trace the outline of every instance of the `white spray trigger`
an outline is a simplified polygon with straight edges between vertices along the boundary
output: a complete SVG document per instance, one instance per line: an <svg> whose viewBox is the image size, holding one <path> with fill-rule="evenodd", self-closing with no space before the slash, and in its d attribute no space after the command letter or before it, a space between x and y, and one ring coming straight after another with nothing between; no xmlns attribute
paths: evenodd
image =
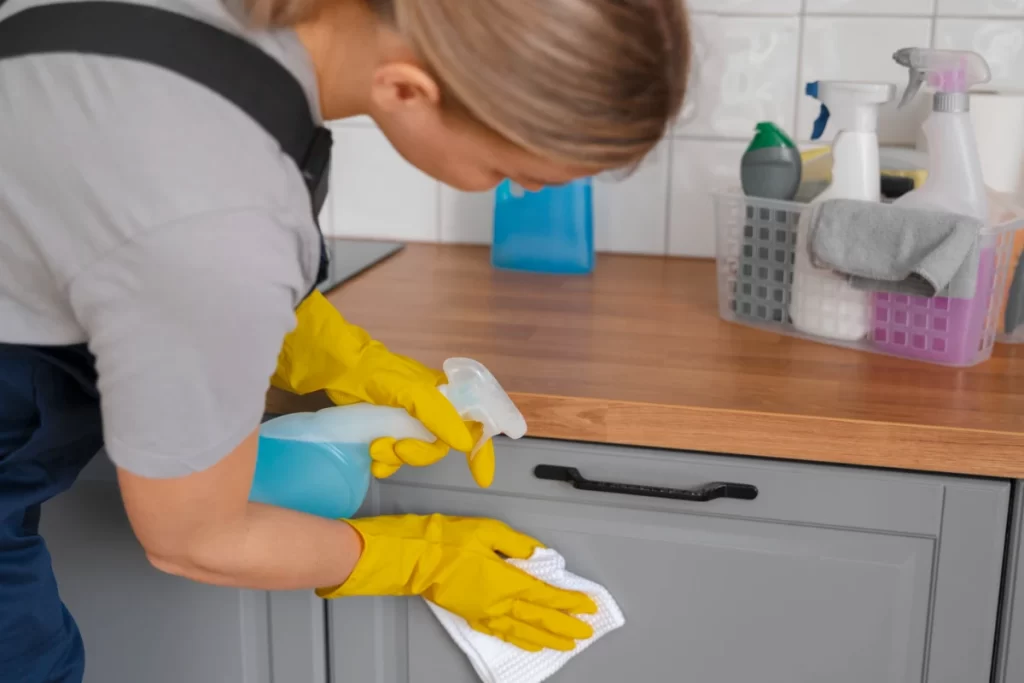
<svg viewBox="0 0 1024 683"><path fill-rule="evenodd" d="M465 358L452 358L444 362L443 368L449 383L439 388L464 420L478 422L483 425L483 434L470 453L470 457L474 457L484 443L498 434L503 434L513 439L519 439L525 435L527 428L525 420L517 407L492 374L480 362Z"/></svg>

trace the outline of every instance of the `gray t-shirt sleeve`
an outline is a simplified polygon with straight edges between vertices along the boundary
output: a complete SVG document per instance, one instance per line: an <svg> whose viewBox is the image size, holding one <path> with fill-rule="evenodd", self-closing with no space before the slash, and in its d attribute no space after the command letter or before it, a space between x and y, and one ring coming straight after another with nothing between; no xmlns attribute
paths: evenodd
<svg viewBox="0 0 1024 683"><path fill-rule="evenodd" d="M271 212L254 210L210 214L152 229L103 258L72 280L69 296L76 315L89 336L91 352L95 355L106 448L115 465L138 475L155 478L179 477L210 467L236 447L261 421L266 393L284 336L295 326L294 308L308 289L310 275L303 266L305 254L298 231L280 224Z"/></svg>

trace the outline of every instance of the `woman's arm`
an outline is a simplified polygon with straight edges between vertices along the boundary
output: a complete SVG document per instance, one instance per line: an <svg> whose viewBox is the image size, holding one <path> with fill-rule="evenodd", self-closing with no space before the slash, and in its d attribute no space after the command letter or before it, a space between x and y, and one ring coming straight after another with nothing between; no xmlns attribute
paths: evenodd
<svg viewBox="0 0 1024 683"><path fill-rule="evenodd" d="M161 569L201 581L238 586L306 589L343 582L361 554L360 538L347 524L247 503L256 462L257 428L264 412L266 391L283 339L295 323L294 306L307 287L315 262L313 226L288 226L271 210L256 207L234 211L210 211L147 229L95 261L69 284L69 297L96 359L105 446L118 471L122 494L132 526L153 563Z"/></svg>
<svg viewBox="0 0 1024 683"><path fill-rule="evenodd" d="M528 559L541 544L493 520L410 515L356 520L351 525L247 501L257 451L258 433L254 432L226 457L205 471L176 479L146 479L119 469L120 486L130 521L152 564L162 571L209 584L270 590L287 590L322 587L318 594L326 598L361 595L422 596L466 619L471 627L534 653L548 647L568 652L593 635L593 628L574 615L596 613L597 608L589 596L549 586L506 562L505 557Z"/></svg>
<svg viewBox="0 0 1024 683"><path fill-rule="evenodd" d="M325 519L285 509L247 502L257 453L258 435L255 431L232 452L207 470L176 479L148 479L119 468L118 476L126 510L135 533L153 565L162 571L205 583L268 590L308 589L344 583L361 555L362 539L348 523Z"/></svg>

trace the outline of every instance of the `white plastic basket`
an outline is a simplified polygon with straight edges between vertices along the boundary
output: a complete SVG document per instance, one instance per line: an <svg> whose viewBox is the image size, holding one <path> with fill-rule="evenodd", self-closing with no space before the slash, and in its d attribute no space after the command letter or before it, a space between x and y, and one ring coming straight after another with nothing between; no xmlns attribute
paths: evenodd
<svg viewBox="0 0 1024 683"><path fill-rule="evenodd" d="M801 306L814 305L816 315L825 320L826 326L840 332L849 327L851 316L867 316L856 326L867 332L854 342L804 334L793 325L790 312L792 306L799 219L806 204L749 197L737 192L715 194L716 211L718 298L721 318L741 324L838 346L952 366L971 366L989 359L1000 325L1015 232L1024 226L1024 216L1007 212L1002 204L992 215L996 226L983 232L981 239L978 290L974 299L928 298L880 292L872 293L865 310L862 297L858 302L851 301L848 288L827 277L813 279L810 292L806 282L801 285Z"/></svg>

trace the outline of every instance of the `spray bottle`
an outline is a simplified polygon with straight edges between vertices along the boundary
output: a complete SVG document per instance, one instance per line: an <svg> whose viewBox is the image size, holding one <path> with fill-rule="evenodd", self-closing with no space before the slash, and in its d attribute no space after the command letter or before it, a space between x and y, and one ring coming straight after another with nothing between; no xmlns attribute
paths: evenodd
<svg viewBox="0 0 1024 683"><path fill-rule="evenodd" d="M838 198L880 202L880 169L877 130L880 107L895 98L895 86L887 83L820 81L807 84L806 94L822 102L820 116L815 122L812 140L820 139L831 119L837 131L832 147L832 182L812 203ZM802 219L798 228L790 315L794 326L802 332L820 337L846 341L858 341L868 334L870 297L868 293L856 290L840 275L814 268L808 253L808 223ZM804 218L811 213L805 210Z"/></svg>
<svg viewBox="0 0 1024 683"><path fill-rule="evenodd" d="M910 80L901 102L901 108L911 101L925 83L935 88L932 111L923 126L927 141L929 157L928 177L923 186L900 198L896 204L904 207L947 211L973 217L985 222L988 218L987 194L979 155L970 118L970 87L990 81L991 74L987 62L977 53L965 51L937 50L921 48L905 48L896 52L893 57L896 62L910 70Z"/></svg>
<svg viewBox="0 0 1024 683"><path fill-rule="evenodd" d="M357 404L327 408L314 413L298 413L272 419L261 426L255 475L249 499L254 502L274 505L333 519L351 518L363 503L371 481L370 444L378 438L415 439L431 442L436 439L421 423L400 408ZM526 423L518 409L494 377L482 364L469 359L453 358L445 362L443 368L449 382L438 389L452 404L464 420L483 424L483 434L471 453L471 459L487 440L501 433L517 440L526 434Z"/></svg>
<svg viewBox="0 0 1024 683"><path fill-rule="evenodd" d="M969 216L988 224L989 212L987 193L970 116L970 87L990 80L990 70L984 58L974 52L913 48L896 51L892 59L910 70L909 84L899 106L909 103L925 83L935 89L932 111L923 126L929 153L928 176L923 186L901 197L894 204L901 207L946 212ZM975 362L984 336L987 313L994 286L996 262L995 248L983 244L977 256L979 260L977 285L972 299L937 297L930 299L912 296L907 304L915 311L934 311L929 315L920 314L908 317L905 329L888 329L880 322L872 335L872 344L886 352L939 363L961 366ZM899 312L892 310L893 298L878 293L874 297L874 320L887 321ZM940 324L943 334L936 335L936 324Z"/></svg>

